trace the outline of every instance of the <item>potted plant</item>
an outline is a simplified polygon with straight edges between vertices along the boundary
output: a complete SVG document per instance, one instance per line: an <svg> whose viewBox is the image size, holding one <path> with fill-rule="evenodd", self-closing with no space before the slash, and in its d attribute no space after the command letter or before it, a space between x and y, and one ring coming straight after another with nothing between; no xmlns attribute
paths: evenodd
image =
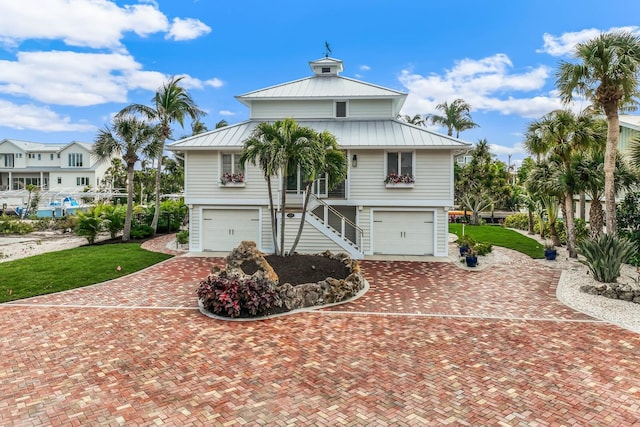
<svg viewBox="0 0 640 427"><path fill-rule="evenodd" d="M475 248L471 247L466 251L465 256L465 262L467 267L475 267L477 266L478 258L477 259L478 254L475 249Z"/></svg>
<svg viewBox="0 0 640 427"><path fill-rule="evenodd" d="M552 243L548 242L546 243L545 244L544 255L546 260L555 260L557 256L557 250L553 245Z"/></svg>
<svg viewBox="0 0 640 427"><path fill-rule="evenodd" d="M461 257L465 256L465 255L469 250L471 248L475 245L475 241L468 235L464 235L455 240L458 245Z"/></svg>

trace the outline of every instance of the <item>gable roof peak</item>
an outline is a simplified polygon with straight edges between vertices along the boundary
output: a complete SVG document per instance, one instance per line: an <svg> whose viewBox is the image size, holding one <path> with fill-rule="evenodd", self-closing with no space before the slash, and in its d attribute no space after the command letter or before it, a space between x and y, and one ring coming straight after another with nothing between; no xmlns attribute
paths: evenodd
<svg viewBox="0 0 640 427"><path fill-rule="evenodd" d="M320 76L336 76L344 70L343 63L344 61L326 56L314 61L310 61L309 64L311 68L315 75Z"/></svg>

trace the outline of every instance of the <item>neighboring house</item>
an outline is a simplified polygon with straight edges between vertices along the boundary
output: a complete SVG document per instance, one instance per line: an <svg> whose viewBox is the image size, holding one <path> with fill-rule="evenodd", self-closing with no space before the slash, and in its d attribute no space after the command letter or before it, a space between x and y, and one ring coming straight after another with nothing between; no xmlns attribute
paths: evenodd
<svg viewBox="0 0 640 427"><path fill-rule="evenodd" d="M236 98L250 109L250 120L177 141L167 148L185 156L185 202L190 208L190 251L229 251L243 240L254 240L263 252L273 252L273 247L266 181L259 167L237 164L244 142L250 136L257 124L292 117L301 125L332 133L346 154L349 166L348 176L342 185L329 192L324 179L315 182L311 208L297 252L346 251L356 258L377 254L446 256L448 251L448 208L453 205L454 195L453 163L455 155L469 147L467 143L396 119L406 98L405 93L340 76L343 66L342 61L327 57L309 63L314 74L309 77L240 95ZM287 201L297 203L287 215L285 251L289 248L298 230L302 192L297 174L289 177L287 184ZM408 174L414 177L414 183L386 184L385 180L390 173ZM222 175L243 172L241 183L222 183ZM283 189L274 189L278 198ZM274 188L281 181L274 178Z"/></svg>
<svg viewBox="0 0 640 427"><path fill-rule="evenodd" d="M11 139L0 140L0 191L4 192L0 196L10 203L20 205L23 191L30 184L35 185L43 191L66 193L80 193L88 187L97 188L101 183L106 171L110 166L110 162L98 162L91 154L92 144L75 141L65 145L49 144L20 141Z"/></svg>
<svg viewBox="0 0 640 427"><path fill-rule="evenodd" d="M619 138L618 149L621 153L626 154L629 148L629 145L634 138L640 138L640 115L619 115L620 127L620 134Z"/></svg>

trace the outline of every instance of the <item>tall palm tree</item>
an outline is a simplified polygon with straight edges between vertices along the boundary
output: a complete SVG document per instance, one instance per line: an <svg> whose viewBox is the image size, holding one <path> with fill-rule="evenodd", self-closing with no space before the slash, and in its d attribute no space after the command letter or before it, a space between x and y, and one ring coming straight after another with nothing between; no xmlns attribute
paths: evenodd
<svg viewBox="0 0 640 427"><path fill-rule="evenodd" d="M614 31L601 34L595 38L578 44L575 49L575 56L582 62L575 64L561 60L556 76L556 83L564 103L572 102L575 94L584 96L592 102L594 106L604 111L608 125L604 163L605 183L605 208L607 233L617 234L615 195L615 165L619 133L619 111L628 108L635 103L634 98L638 96L640 64L640 37L626 31Z"/></svg>
<svg viewBox="0 0 640 427"><path fill-rule="evenodd" d="M153 106L151 107L141 104L133 104L124 108L119 114L140 113L148 119L157 122L160 127L160 143L164 144L172 135L171 125L177 122L183 128L185 116L189 116L193 121L197 120L205 114L197 105L190 95L179 83L185 77L172 77L169 81L164 83L162 87L158 89L152 101ZM163 150L159 150L157 157L155 189L155 211L151 226L156 231L160 210L160 197L162 161Z"/></svg>
<svg viewBox="0 0 640 427"><path fill-rule="evenodd" d="M127 177L127 207L122 240L127 242L130 238L133 209L134 175L134 166L140 159L140 155L155 155L153 143L154 137L158 130L139 118L129 115L117 115L112 121L111 125L106 127L98 132L92 154L102 161L107 161L115 155L121 156L126 165Z"/></svg>
<svg viewBox="0 0 640 427"><path fill-rule="evenodd" d="M605 133L601 121L597 120L587 111L577 115L568 110L556 110L532 122L528 125L525 137L525 146L530 153L554 161L560 168L558 178L563 191L563 208L568 251L570 257L577 258L575 227L574 221L575 217L573 199L575 194L579 191L577 187L578 181L572 168L572 162L574 157L591 148L604 143L605 139Z"/></svg>
<svg viewBox="0 0 640 427"><path fill-rule="evenodd" d="M240 159L259 163L266 178L278 172L281 174L281 203L280 207L281 212L280 225L280 255L284 256L285 225L286 211L286 197L287 179L290 174L297 174L298 168L302 171L308 171L313 169L313 165L319 145L316 131L310 128L302 127L293 119L289 118L271 123L260 123L252 136L244 142L244 149ZM272 215L272 220L275 220L275 211ZM272 194L270 190L270 199L272 199ZM269 203L273 208L273 202Z"/></svg>
<svg viewBox="0 0 640 427"><path fill-rule="evenodd" d="M294 253L302 234L313 184L321 175L326 174L327 178L327 189L331 190L341 183L345 179L347 172L347 163L344 151L340 149L334 135L325 130L317 135L317 151L313 153L314 157L311 170L302 170L301 175L302 179L305 184L305 199L303 205L301 219L297 235L289 253Z"/></svg>
<svg viewBox="0 0 640 427"><path fill-rule="evenodd" d="M470 113L472 107L462 99L456 99L450 104L446 102L446 101L437 105L436 109L442 112L442 115L431 114L429 118L432 124L447 127L447 132L448 136L452 136L455 129L456 133L456 138L459 138L459 132L480 126L472 120Z"/></svg>

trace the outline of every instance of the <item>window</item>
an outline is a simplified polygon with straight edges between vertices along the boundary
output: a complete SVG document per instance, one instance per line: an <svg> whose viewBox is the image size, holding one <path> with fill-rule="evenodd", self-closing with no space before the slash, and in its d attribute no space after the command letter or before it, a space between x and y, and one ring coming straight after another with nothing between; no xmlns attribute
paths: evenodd
<svg viewBox="0 0 640 427"><path fill-rule="evenodd" d="M37 156L38 160L41 160L41 153L38 153Z"/></svg>
<svg viewBox="0 0 640 427"><path fill-rule="evenodd" d="M414 180L413 171L413 152L387 152L386 163L387 172L386 175L385 183L390 184L413 184Z"/></svg>
<svg viewBox="0 0 640 427"><path fill-rule="evenodd" d="M90 185L89 177L77 177L77 186L85 186Z"/></svg>
<svg viewBox="0 0 640 427"><path fill-rule="evenodd" d="M28 159L32 159L35 158L35 155L31 153L28 153Z"/></svg>
<svg viewBox="0 0 640 427"><path fill-rule="evenodd" d="M8 154L4 154L4 167L8 167L13 168L14 166L14 154L12 153L6 153Z"/></svg>
<svg viewBox="0 0 640 427"><path fill-rule="evenodd" d="M321 70L323 74L326 73L330 73L331 71L330 67L322 67L322 70Z"/></svg>
<svg viewBox="0 0 640 427"><path fill-rule="evenodd" d="M54 160L54 154L50 154L50 160Z"/></svg>
<svg viewBox="0 0 640 427"><path fill-rule="evenodd" d="M83 167L83 154L81 153L69 153L68 158L68 166L71 167Z"/></svg>
<svg viewBox="0 0 640 427"><path fill-rule="evenodd" d="M244 183L245 180L243 168L239 161L240 159L240 154L234 153L230 153L226 154L221 154L221 183L224 185L231 183L232 184L237 184Z"/></svg>
<svg viewBox="0 0 640 427"><path fill-rule="evenodd" d="M337 102L336 103L336 117L346 117L347 115L347 105L346 101L339 101Z"/></svg>
<svg viewBox="0 0 640 427"><path fill-rule="evenodd" d="M57 153L57 159L60 159L60 153Z"/></svg>
<svg viewBox="0 0 640 427"><path fill-rule="evenodd" d="M62 184L62 179L61 177L57 177L57 184Z"/></svg>

